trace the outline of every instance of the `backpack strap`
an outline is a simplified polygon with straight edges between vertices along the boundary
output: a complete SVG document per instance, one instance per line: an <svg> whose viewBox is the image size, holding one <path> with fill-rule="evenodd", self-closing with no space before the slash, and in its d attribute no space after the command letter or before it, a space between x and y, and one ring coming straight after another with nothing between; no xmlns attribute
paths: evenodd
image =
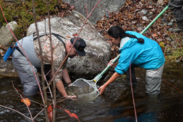
<svg viewBox="0 0 183 122"><path fill-rule="evenodd" d="M25 57L26 57L22 51L20 50L18 46L16 48L17 52L18 51Z"/></svg>
<svg viewBox="0 0 183 122"><path fill-rule="evenodd" d="M58 34L52 33L50 34L54 35L58 40L60 40L63 44L66 49L66 46L64 42L61 38L67 39L62 36ZM44 35L40 35L39 38L45 36L45 33ZM36 37L32 40L35 40L39 37Z"/></svg>
<svg viewBox="0 0 183 122"><path fill-rule="evenodd" d="M64 42L61 38L67 39L59 35L54 33L50 33L55 36L57 39L61 41L66 49L66 46ZM19 48L17 45L16 50L18 50L25 57L24 53ZM42 37L46 35L42 35L38 37ZM33 40L36 40L37 39L37 37L34 38ZM61 38L60 37L61 37Z"/></svg>

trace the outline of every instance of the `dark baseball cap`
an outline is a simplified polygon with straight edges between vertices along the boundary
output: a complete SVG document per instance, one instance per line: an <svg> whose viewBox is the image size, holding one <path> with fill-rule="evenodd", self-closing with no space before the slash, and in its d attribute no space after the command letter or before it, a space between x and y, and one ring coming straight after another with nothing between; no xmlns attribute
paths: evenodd
<svg viewBox="0 0 183 122"><path fill-rule="evenodd" d="M78 55L83 56L87 55L86 54L84 50L85 46L86 48L86 43L85 42L82 38L76 37L75 38L71 38L70 40L73 45L74 42L76 38L76 41L74 45L74 47L76 50Z"/></svg>

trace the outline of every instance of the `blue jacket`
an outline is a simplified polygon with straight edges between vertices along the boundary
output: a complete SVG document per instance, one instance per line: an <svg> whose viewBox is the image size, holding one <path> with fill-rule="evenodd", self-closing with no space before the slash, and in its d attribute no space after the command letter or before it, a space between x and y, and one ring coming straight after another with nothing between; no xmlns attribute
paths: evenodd
<svg viewBox="0 0 183 122"><path fill-rule="evenodd" d="M144 40L144 44L142 44L138 43L138 40L134 38L130 38L123 46L123 47L119 49L120 54L120 58L119 59L118 64L115 68L115 71L120 74L124 74L129 68L130 64L134 64L140 67L150 70L157 69L161 67L165 62L164 54L163 53L161 48L157 42L146 37L141 34L140 34L136 32L130 31L126 31L126 33L133 35L134 35L138 38L143 38Z"/></svg>

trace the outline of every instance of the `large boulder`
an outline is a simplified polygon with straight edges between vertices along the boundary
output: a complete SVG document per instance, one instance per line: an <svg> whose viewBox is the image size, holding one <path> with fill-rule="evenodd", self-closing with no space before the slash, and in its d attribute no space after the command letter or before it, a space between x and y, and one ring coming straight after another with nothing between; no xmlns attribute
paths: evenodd
<svg viewBox="0 0 183 122"><path fill-rule="evenodd" d="M87 47L85 48L86 54L86 56L82 57L78 56L73 58L74 59L68 59L68 72L73 73L78 76L90 75L91 76L95 75L100 72L106 67L108 62L110 58L110 46L99 33L93 25L87 20L87 22L84 26L84 27L79 36L85 40L86 42ZM71 15L70 15L66 17L54 17L50 19L51 25L51 31L60 35L68 39L72 38L74 33L79 33L80 30L83 25L83 24L86 19L85 17L76 11L72 11ZM40 33L41 32L48 32L48 18L44 21L38 22L37 25ZM29 28L28 27L27 36L28 36L36 32L35 23L31 24Z"/></svg>

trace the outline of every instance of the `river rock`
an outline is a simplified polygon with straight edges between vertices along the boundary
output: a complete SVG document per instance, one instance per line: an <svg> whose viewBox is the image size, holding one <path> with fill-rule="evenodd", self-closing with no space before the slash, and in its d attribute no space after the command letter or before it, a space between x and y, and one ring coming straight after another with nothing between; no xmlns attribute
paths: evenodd
<svg viewBox="0 0 183 122"><path fill-rule="evenodd" d="M104 39L96 29L91 23L92 22L88 21L87 22L84 27L80 34L80 37L84 39L86 42L87 47L85 48L86 54L86 56L82 57L78 56L73 58L73 59L68 58L68 71L76 75L87 76L85 75L90 75L92 76L97 74L103 70L107 65L109 61L110 57L110 46ZM62 17L54 17L50 19L51 25L51 31L60 35L68 39L72 38L74 33L79 33L80 30L86 18L78 12L77 11L73 11L70 16ZM48 32L48 18L44 21L38 22L37 25L39 29L39 32ZM29 26L27 33L27 36L36 32L35 25L34 23ZM45 25L46 22L46 27Z"/></svg>

